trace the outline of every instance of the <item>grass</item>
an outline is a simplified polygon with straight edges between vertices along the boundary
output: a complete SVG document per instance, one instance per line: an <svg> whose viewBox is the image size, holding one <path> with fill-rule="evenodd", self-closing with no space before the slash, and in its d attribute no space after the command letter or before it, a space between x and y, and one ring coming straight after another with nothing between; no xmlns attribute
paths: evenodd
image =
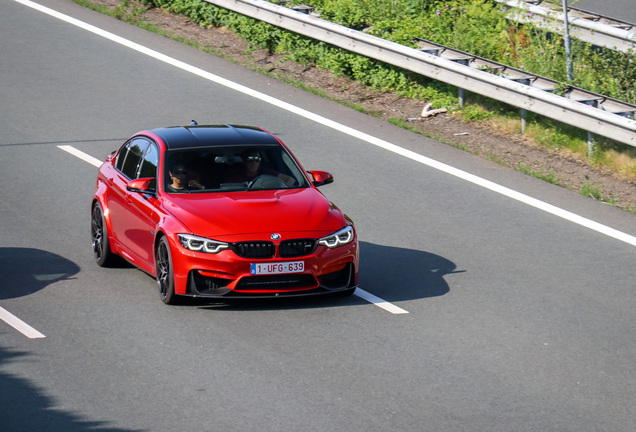
<svg viewBox="0 0 636 432"><path fill-rule="evenodd" d="M601 185L596 185L592 184L588 181L584 182L578 192L582 195L590 197L596 200L608 203L613 205L616 203L612 197L605 197L603 193Z"/></svg>
<svg viewBox="0 0 636 432"><path fill-rule="evenodd" d="M610 169L626 179L636 180L636 148L628 145L612 141L600 136L594 136L595 145L593 154L588 154L588 136L586 131L533 113L527 113L525 135L537 144L552 151L566 155L576 154L598 166L602 166ZM512 107L506 107L497 102L475 95L468 100L466 110L469 114L459 113L465 121L486 122L497 130L513 134L521 134L521 117L520 110ZM490 114L478 114L483 112Z"/></svg>
<svg viewBox="0 0 636 432"><path fill-rule="evenodd" d="M559 185L560 183L557 173L551 170L533 168L523 163L518 163L517 170L528 175L535 177L552 184Z"/></svg>

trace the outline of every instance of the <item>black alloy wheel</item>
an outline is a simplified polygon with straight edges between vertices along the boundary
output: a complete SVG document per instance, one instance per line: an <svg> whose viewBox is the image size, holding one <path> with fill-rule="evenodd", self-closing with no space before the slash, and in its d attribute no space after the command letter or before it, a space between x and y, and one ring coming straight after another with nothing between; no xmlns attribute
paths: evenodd
<svg viewBox="0 0 636 432"><path fill-rule="evenodd" d="M98 202L95 202L92 209L91 216L91 227L92 247L95 260L99 266L106 267L112 265L114 259L114 255L111 251L108 236L108 232L103 214L102 208Z"/></svg>
<svg viewBox="0 0 636 432"><path fill-rule="evenodd" d="M162 237L157 246L155 254L156 268L156 277L161 300L166 304L172 305L178 303L178 297L175 293L174 288L174 279L171 255L168 241L166 237Z"/></svg>

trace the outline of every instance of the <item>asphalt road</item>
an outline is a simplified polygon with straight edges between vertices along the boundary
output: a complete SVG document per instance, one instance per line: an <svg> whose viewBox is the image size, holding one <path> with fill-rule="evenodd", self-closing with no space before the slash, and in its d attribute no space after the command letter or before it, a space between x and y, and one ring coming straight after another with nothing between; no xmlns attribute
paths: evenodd
<svg viewBox="0 0 636 432"><path fill-rule="evenodd" d="M636 10L634 0L577 0L579 1L568 0L568 4L576 8L600 14L604 16L614 18L622 21L636 24Z"/></svg>
<svg viewBox="0 0 636 432"><path fill-rule="evenodd" d="M40 3L203 70L385 141L348 134L282 106L174 66L12 0L0 2L0 318L0 431L574 431L632 431L636 417L636 294L636 216L423 138L192 49L61 0L44 0ZM160 303L154 280L134 268L101 269L92 260L89 235L89 209L97 168L59 148L69 145L101 161L137 129L188 123L193 118L199 122L257 124L277 134L299 157L306 168L332 171L336 182L321 189L356 221L362 242L360 288L409 313L393 313L356 295L352 298L169 307ZM525 195L512 198L503 194L511 189Z"/></svg>

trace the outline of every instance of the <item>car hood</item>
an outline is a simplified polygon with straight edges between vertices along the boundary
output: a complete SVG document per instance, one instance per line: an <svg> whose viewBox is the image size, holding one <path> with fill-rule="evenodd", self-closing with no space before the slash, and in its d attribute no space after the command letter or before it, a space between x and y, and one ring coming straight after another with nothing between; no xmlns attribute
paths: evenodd
<svg viewBox="0 0 636 432"><path fill-rule="evenodd" d="M345 226L345 218L341 211L314 188L222 193L196 193L177 195L170 195L164 199L164 208L180 221L193 234L226 241L238 241L245 235L261 234L268 237L273 233L294 232L296 236L320 236L329 234ZM308 231L316 232L311 235Z"/></svg>

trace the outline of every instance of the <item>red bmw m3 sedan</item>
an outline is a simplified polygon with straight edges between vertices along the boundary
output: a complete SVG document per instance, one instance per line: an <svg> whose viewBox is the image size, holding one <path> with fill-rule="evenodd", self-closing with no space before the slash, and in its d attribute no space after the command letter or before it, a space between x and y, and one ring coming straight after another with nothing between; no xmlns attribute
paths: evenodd
<svg viewBox="0 0 636 432"><path fill-rule="evenodd" d="M99 169L91 210L92 248L97 265L108 266L119 256L156 278L161 300L167 304L177 303L182 296L216 298L297 296L331 293L353 294L358 282L359 253L357 237L353 222L316 188L333 181L332 175L323 171L305 171L290 151L277 137L261 128L235 125L198 125L194 122L190 125L153 129L137 133L109 156Z"/></svg>

